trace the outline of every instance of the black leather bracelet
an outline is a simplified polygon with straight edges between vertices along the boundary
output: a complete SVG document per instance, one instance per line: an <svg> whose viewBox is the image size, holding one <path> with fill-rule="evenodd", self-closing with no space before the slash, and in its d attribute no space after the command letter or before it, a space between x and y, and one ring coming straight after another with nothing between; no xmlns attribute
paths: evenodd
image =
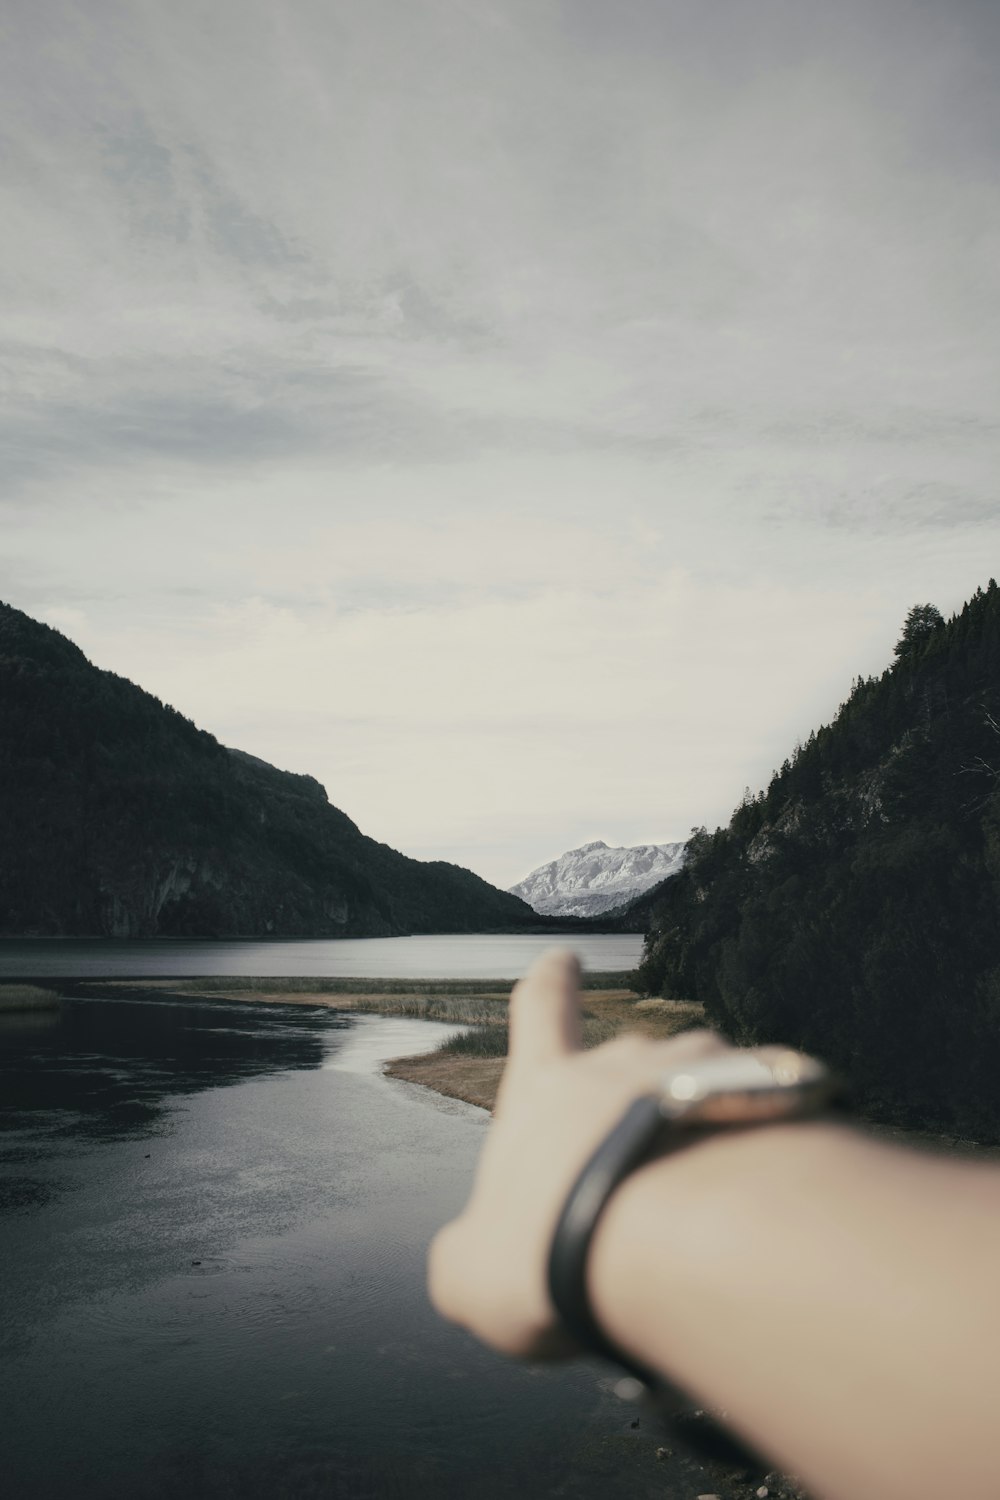
<svg viewBox="0 0 1000 1500"><path fill-rule="evenodd" d="M583 1167L563 1207L551 1245L548 1269L549 1292L564 1327L582 1347L618 1364L646 1385L654 1385L657 1378L611 1344L594 1318L586 1285L586 1266L594 1234L614 1189L646 1158L663 1133L664 1123L659 1094L638 1097Z"/></svg>
<svg viewBox="0 0 1000 1500"><path fill-rule="evenodd" d="M701 1459L765 1470L769 1465L713 1415L694 1405L685 1394L658 1373L646 1368L616 1346L604 1334L593 1315L586 1286L586 1266L594 1234L615 1188L663 1141L665 1124L660 1095L646 1095L636 1099L584 1166L565 1203L551 1245L548 1272L550 1294L564 1327L585 1350L614 1363L642 1387L631 1396L643 1395L654 1404L657 1417L672 1439Z"/></svg>

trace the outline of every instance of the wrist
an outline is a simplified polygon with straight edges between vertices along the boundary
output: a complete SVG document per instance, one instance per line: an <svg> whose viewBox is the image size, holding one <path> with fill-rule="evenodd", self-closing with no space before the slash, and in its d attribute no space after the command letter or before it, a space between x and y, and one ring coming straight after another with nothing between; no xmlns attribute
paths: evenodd
<svg viewBox="0 0 1000 1500"><path fill-rule="evenodd" d="M792 1214L800 1212L812 1186L824 1183L850 1132L827 1119L715 1131L653 1160L632 1173L614 1192L595 1231L588 1260L587 1285L594 1316L605 1335L636 1361L698 1391L704 1400L717 1399L718 1392L704 1388L705 1355L726 1345L734 1305L751 1294L759 1262L768 1257Z"/></svg>

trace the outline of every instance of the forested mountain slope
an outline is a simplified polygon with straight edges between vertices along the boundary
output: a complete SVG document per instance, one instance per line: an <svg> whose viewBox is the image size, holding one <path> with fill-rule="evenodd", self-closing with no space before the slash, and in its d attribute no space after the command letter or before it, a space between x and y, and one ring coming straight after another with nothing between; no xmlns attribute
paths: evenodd
<svg viewBox="0 0 1000 1500"><path fill-rule="evenodd" d="M334 936L501 930L540 926L540 920L526 904L455 865L414 861L365 836L312 778L283 772L253 757L229 750L175 711L121 677L94 667L68 638L0 603L0 935L289 935Z"/></svg>
<svg viewBox="0 0 1000 1500"><path fill-rule="evenodd" d="M701 999L715 1024L742 1042L780 1039L823 1055L846 1075L861 1106L874 1115L1000 1140L1000 591L992 580L948 623L929 605L911 610L892 666L878 679L859 680L832 724L811 735L759 796L745 800L724 830L699 830L688 844L687 866L657 894L639 978L647 992Z"/></svg>

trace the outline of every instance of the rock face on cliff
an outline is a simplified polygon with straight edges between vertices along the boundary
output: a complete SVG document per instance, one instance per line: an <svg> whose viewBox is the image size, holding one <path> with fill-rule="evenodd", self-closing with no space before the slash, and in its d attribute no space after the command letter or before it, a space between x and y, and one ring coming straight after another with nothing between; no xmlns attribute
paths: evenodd
<svg viewBox="0 0 1000 1500"><path fill-rule="evenodd" d="M592 917L630 903L643 893L679 871L684 861L685 842L611 848L604 841L597 840L570 851L533 871L510 890L540 913L555 916Z"/></svg>
<svg viewBox="0 0 1000 1500"><path fill-rule="evenodd" d="M228 749L171 708L122 678L94 667L72 641L5 604L0 604L0 935L210 936L357 936L520 929L540 925L531 908L457 865L414 861L362 834L313 778L280 771L255 757Z"/></svg>

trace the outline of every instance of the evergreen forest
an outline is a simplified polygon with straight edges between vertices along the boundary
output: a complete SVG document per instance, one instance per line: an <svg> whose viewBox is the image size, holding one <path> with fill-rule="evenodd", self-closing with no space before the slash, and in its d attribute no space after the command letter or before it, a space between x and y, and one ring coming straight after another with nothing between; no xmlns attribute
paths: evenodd
<svg viewBox="0 0 1000 1500"><path fill-rule="evenodd" d="M376 936L408 933L516 930L546 926L527 904L452 863L416 861L364 835L311 777L283 772L249 755L228 749L173 709L121 677L94 667L71 640L8 605L0 604L0 935L165 936Z"/></svg>
<svg viewBox="0 0 1000 1500"><path fill-rule="evenodd" d="M874 1118L1000 1141L1000 591L993 580L947 622L933 605L916 605L907 618L891 665L877 678L858 679L833 722L811 734L758 795L746 795L726 828L694 830L685 869L639 902L648 936L638 978L644 992L703 1001L712 1022L741 1044L777 1039L819 1054L841 1071L859 1108Z"/></svg>

